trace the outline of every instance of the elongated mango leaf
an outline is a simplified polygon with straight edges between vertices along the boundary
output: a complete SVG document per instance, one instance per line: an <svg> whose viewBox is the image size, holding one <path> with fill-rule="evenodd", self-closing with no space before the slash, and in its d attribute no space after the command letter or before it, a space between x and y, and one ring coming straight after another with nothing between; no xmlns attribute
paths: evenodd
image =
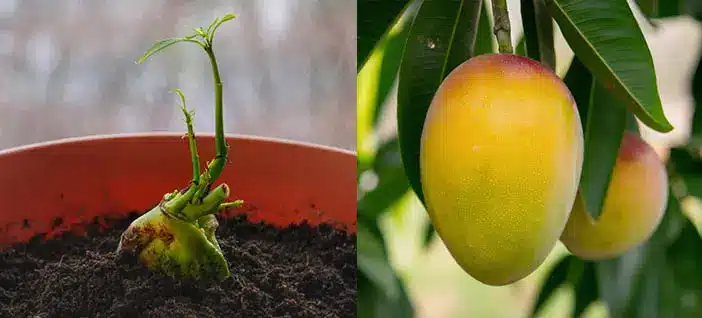
<svg viewBox="0 0 702 318"><path fill-rule="evenodd" d="M526 45L526 41L524 37L522 37L517 43L516 47L515 48L514 54L521 56L527 56Z"/></svg>
<svg viewBox="0 0 702 318"><path fill-rule="evenodd" d="M384 143L378 150L372 165L372 170L376 174L378 182L374 189L369 192L362 195L357 204L358 215L362 215L374 219L380 214L385 211L395 202L405 195L410 188L408 180L404 172L400 153L398 140L395 138Z"/></svg>
<svg viewBox="0 0 702 318"><path fill-rule="evenodd" d="M659 4L656 18L660 18L675 17L681 15L681 4L683 0L658 0L658 4ZM698 1L694 0L692 1Z"/></svg>
<svg viewBox="0 0 702 318"><path fill-rule="evenodd" d="M567 283L568 272L571 262L580 262L575 256L569 255L564 257L555 265L551 269L541 287L535 302L532 308L532 318L539 314L545 304L554 294L559 288Z"/></svg>
<svg viewBox="0 0 702 318"><path fill-rule="evenodd" d="M470 58L475 46L482 0L453 0L449 1L423 1L411 27L400 68L398 90L398 131L403 163L410 183L420 200L424 201L420 180L419 156L420 152L420 141L425 118L432 99L437 89L447 74L460 62Z"/></svg>
<svg viewBox="0 0 702 318"><path fill-rule="evenodd" d="M556 70L556 59L554 45L554 38L553 21L546 5L545 0L521 0L521 14L524 31L525 47L527 56L535 60L539 61L553 70Z"/></svg>
<svg viewBox="0 0 702 318"><path fill-rule="evenodd" d="M672 195L669 199L663 219L649 240L636 248L616 258L596 263L600 296L607 304L611 317L680 317L667 314L672 310L676 313L680 308L680 303L673 303L680 300L679 295L680 290L671 279L671 263L679 261L666 256L668 250L681 239L681 234L687 220L682 213L678 199ZM699 252L688 251L688 253L700 255ZM673 189L668 189L671 194Z"/></svg>
<svg viewBox="0 0 702 318"><path fill-rule="evenodd" d="M359 216L357 233L358 249L358 266L357 275L358 279L357 286L358 291L357 308L357 317L380 318L388 317L393 318L413 317L413 309L403 283L397 276L388 261L384 240L375 220Z"/></svg>
<svg viewBox="0 0 702 318"><path fill-rule="evenodd" d="M581 278L574 287L575 291L575 302L573 311L571 317L576 318L582 317L582 315L590 305L596 301L599 297L598 288L598 283L596 275L595 263L591 262L584 262L584 269Z"/></svg>
<svg viewBox="0 0 702 318"><path fill-rule="evenodd" d="M357 77L357 138L361 142L376 126L390 92L395 84L401 59L409 28L420 2L414 1L402 12L400 18L380 40L371 53Z"/></svg>
<svg viewBox="0 0 702 318"><path fill-rule="evenodd" d="M410 0L357 0L357 69L360 70L364 65L370 54L381 38L399 19L404 8L409 5Z"/></svg>
<svg viewBox="0 0 702 318"><path fill-rule="evenodd" d="M583 131L586 131L586 124L588 113L588 109L590 102L593 80L592 76L586 66L575 56L564 78L564 82L569 89L577 105Z"/></svg>
<svg viewBox="0 0 702 318"><path fill-rule="evenodd" d="M697 147L679 147L670 149L669 158L669 165L671 172L685 185L685 194L697 197L698 198L702 198L702 160L697 153Z"/></svg>
<svg viewBox="0 0 702 318"><path fill-rule="evenodd" d="M694 102L694 113L692 121L691 134L691 143L697 146L702 146L702 54L700 54L692 81L691 82L691 89L692 95Z"/></svg>
<svg viewBox="0 0 702 318"><path fill-rule="evenodd" d="M599 218L604 202L614 166L616 164L618 152L627 122L627 110L620 106L617 99L595 80L592 86L592 93L588 109L586 128L584 132L585 136L584 158L579 189L579 194L583 199L586 209L595 220Z"/></svg>
<svg viewBox="0 0 702 318"><path fill-rule="evenodd" d="M473 54L472 56L476 56L480 55L485 54L495 53L497 49L493 40L492 31L489 14L484 4L480 7L480 16L478 24L478 28L476 38Z"/></svg>
<svg viewBox="0 0 702 318"><path fill-rule="evenodd" d="M659 13L659 0L636 0L636 2L639 8L642 12L643 14L650 18L654 18L658 17ZM662 0L665 2L673 2L677 0L675 0Z"/></svg>
<svg viewBox="0 0 702 318"><path fill-rule="evenodd" d="M614 95L645 124L656 131L665 132L671 131L673 127L664 114L657 86L656 76L650 51L644 37L626 0L546 0L551 13L558 24L566 40L576 55L603 86L613 91Z"/></svg>

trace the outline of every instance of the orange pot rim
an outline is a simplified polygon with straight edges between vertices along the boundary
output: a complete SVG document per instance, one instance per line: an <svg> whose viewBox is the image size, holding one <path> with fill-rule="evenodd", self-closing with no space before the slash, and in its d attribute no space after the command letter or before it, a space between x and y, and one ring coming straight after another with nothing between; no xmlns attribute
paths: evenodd
<svg viewBox="0 0 702 318"><path fill-rule="evenodd" d="M33 143L0 150L0 156L8 156L19 152L53 146L58 146L63 144L67 144L109 139L131 139L157 137L180 137L185 136L184 133L172 132L138 132L134 133L97 134L77 137L68 137ZM240 134L225 134L225 138L229 138L271 143L285 144L290 145L308 148L312 148L329 152L334 152L356 157L357 152L341 148L323 145L314 143L275 137L267 137L254 135ZM201 133L195 132L196 136L209 137L213 138L215 133Z"/></svg>

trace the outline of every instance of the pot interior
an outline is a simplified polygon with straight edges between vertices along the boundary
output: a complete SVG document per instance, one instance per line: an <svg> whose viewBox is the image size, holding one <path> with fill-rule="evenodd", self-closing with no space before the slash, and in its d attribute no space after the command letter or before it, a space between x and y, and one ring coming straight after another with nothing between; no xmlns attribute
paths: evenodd
<svg viewBox="0 0 702 318"><path fill-rule="evenodd" d="M21 147L0 152L0 179L4 183L0 195L0 247L22 242L39 235L45 240L67 231L82 232L84 225L110 218L121 218L132 212L143 213L157 204L164 194L187 186L193 176L187 140L180 134L155 134L101 136L64 140ZM271 139L235 136L228 138L230 160L217 184L225 182L231 187L231 200L241 199L246 202L245 207L222 214L228 216L245 213L250 221L266 223L281 227L306 221L312 226L328 222L338 229L352 233L356 232L356 157L353 153L337 149ZM201 166L214 157L214 138L210 135L199 135L198 142Z"/></svg>

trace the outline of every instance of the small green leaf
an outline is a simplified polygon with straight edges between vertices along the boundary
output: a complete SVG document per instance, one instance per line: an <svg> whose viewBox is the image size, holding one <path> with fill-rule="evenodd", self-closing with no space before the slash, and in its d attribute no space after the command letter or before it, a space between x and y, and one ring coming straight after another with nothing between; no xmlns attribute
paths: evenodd
<svg viewBox="0 0 702 318"><path fill-rule="evenodd" d="M579 194L583 199L586 209L595 220L599 218L606 196L612 172L616 163L619 149L627 120L627 112L625 108L621 107L615 97L597 82L593 82L592 93L588 110L586 128L584 132L585 136L584 157L579 189Z"/></svg>
<svg viewBox="0 0 702 318"><path fill-rule="evenodd" d="M567 283L568 272L572 261L579 261L573 255L569 255L564 257L552 267L541 287L532 310L532 317L535 317L554 293L562 286Z"/></svg>
<svg viewBox="0 0 702 318"><path fill-rule="evenodd" d="M164 49L174 44L181 42L193 42L192 37L187 37L183 38L173 38L160 41L155 44L150 48L146 52L140 59L135 62L138 64L140 64L150 57Z"/></svg>
<svg viewBox="0 0 702 318"><path fill-rule="evenodd" d="M398 90L398 131L403 162L408 179L419 199L424 200L420 181L419 162L420 139L425 118L433 96L446 75L456 66L471 57L471 52L475 53L474 47L477 35L482 1L477 0L424 1L419 9L411 27L400 68Z"/></svg>
<svg viewBox="0 0 702 318"><path fill-rule="evenodd" d="M658 91L655 70L648 45L626 0L546 0L550 11L560 28L567 42L577 56L603 86L611 90L621 103L631 110L644 124L659 132L668 132L674 129L665 116Z"/></svg>
<svg viewBox="0 0 702 318"><path fill-rule="evenodd" d="M383 35L399 20L402 12L412 2L408 0L357 0L357 69L359 70L363 67L371 53L378 43Z"/></svg>
<svg viewBox="0 0 702 318"><path fill-rule="evenodd" d="M528 57L535 60L539 61L554 71L556 68L556 60L554 44L554 32L552 19L544 0L521 0L521 14L524 30L525 48Z"/></svg>
<svg viewBox="0 0 702 318"><path fill-rule="evenodd" d="M197 34L202 37L207 37L207 33L200 27L196 28L193 28L193 31Z"/></svg>
<svg viewBox="0 0 702 318"><path fill-rule="evenodd" d="M218 17L216 17L210 24L207 29L205 33L208 34L210 34L214 26L219 22L220 18Z"/></svg>
<svg viewBox="0 0 702 318"><path fill-rule="evenodd" d="M219 21L215 22L212 23L208 29L207 35L207 39L210 43L212 42L217 29L224 23L234 19L236 18L236 15L230 13L223 16Z"/></svg>

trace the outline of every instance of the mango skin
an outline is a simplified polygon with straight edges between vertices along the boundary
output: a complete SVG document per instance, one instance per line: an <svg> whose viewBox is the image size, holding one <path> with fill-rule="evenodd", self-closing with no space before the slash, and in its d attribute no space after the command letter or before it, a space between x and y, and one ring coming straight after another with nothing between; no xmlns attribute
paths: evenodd
<svg viewBox="0 0 702 318"><path fill-rule="evenodd" d="M579 114L571 93L558 76L545 66L528 58L506 54L492 54L474 57L455 68L442 83L432 100L423 129L420 153L420 168L425 204L434 227L455 260L468 274L485 284L498 286L512 283L527 276L543 263L562 233L574 201L581 173L584 141Z"/></svg>
<svg viewBox="0 0 702 318"><path fill-rule="evenodd" d="M627 252L649 239L661 221L667 204L668 194L668 179L664 165L652 147L639 137L625 131L619 151L617 161L614 167L602 210L599 218L595 221L586 210L579 194L569 220L562 235L561 240L571 253L585 260L600 260L612 258Z"/></svg>

